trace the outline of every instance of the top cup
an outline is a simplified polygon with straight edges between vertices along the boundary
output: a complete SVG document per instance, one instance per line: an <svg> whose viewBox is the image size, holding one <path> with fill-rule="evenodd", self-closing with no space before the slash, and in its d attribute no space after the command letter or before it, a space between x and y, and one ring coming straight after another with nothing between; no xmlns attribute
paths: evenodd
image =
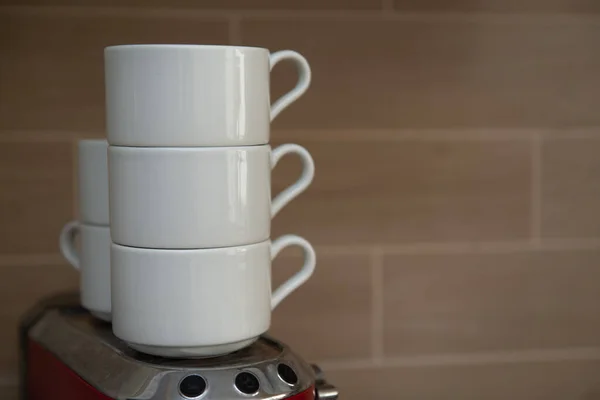
<svg viewBox="0 0 600 400"><path fill-rule="evenodd" d="M188 45L125 45L106 47L105 52L105 75L108 143L115 146L152 147L185 147L261 145L269 142L270 123L278 114L301 96L309 88L311 77L310 67L305 58L297 52L286 50L270 54L267 49L251 47ZM269 93L270 71L279 61L292 60L296 65L299 77L296 86L271 105Z"/></svg>

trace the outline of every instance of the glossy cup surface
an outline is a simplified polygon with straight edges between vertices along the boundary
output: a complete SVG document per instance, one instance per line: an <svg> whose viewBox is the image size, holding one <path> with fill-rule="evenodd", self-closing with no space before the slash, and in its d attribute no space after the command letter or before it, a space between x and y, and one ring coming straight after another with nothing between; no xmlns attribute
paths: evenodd
<svg viewBox="0 0 600 400"><path fill-rule="evenodd" d="M269 142L270 120L269 77L270 72L269 51L261 48L230 46L162 45L128 45L105 48L105 71L108 142L112 145L169 147L174 146L235 146L265 144Z"/></svg>
<svg viewBox="0 0 600 400"><path fill-rule="evenodd" d="M185 250L166 250L134 248L111 244L112 280L113 330L116 336L130 343L147 349L158 348L178 348L188 352L206 353L206 349L224 347L233 343L249 341L268 330L271 316L271 264L270 241L251 245L213 249Z"/></svg>
<svg viewBox="0 0 600 400"><path fill-rule="evenodd" d="M112 240L118 244L136 247L170 249L192 249L235 246L265 241L270 235L271 207L271 177L270 146L191 148L138 148L109 146L109 157L111 228Z"/></svg>

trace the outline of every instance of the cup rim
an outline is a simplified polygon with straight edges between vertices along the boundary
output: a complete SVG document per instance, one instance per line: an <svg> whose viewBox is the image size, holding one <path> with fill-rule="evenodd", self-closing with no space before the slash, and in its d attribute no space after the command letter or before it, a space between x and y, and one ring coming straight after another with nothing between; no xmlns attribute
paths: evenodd
<svg viewBox="0 0 600 400"><path fill-rule="evenodd" d="M111 242L111 249L133 253L160 254L167 255L184 256L192 254L206 253L216 253L234 251L246 251L265 246L271 246L271 238L259 242L233 246L214 247L204 248L180 248L176 249L168 248L149 248L132 246Z"/></svg>
<svg viewBox="0 0 600 400"><path fill-rule="evenodd" d="M269 53L269 50L265 48L253 46L235 45L215 45L193 44L124 44L122 45L113 45L105 47L104 51L107 52L124 51L137 49L138 50L207 50L220 51L230 49L240 49L246 51L263 51Z"/></svg>
<svg viewBox="0 0 600 400"><path fill-rule="evenodd" d="M208 152L239 151L249 152L270 150L272 146L268 143L264 144L260 144L243 146L242 145L230 146L222 145L224 146L208 146L204 147L198 146L184 146L186 147L164 146L159 147L153 146L132 146L110 145L108 147L109 151L114 152L114 151L123 152L138 152L142 151L147 154L152 152L159 153L165 153L169 152L174 153L187 153Z"/></svg>

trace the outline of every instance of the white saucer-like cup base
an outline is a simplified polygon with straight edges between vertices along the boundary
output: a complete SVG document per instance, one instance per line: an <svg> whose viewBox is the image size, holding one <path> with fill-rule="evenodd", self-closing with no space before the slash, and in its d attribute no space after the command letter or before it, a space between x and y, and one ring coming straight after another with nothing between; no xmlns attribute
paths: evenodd
<svg viewBox="0 0 600 400"><path fill-rule="evenodd" d="M250 345L258 339L258 335L257 337L236 342L218 345L202 346L176 347L147 345L131 343L127 342L128 346L142 353L158 356L172 358L204 358L220 356L234 352Z"/></svg>

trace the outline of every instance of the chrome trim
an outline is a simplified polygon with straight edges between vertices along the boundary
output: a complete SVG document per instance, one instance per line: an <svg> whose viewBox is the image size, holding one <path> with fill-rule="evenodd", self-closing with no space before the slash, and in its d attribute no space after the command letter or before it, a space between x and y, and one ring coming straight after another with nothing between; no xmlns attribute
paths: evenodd
<svg viewBox="0 0 600 400"><path fill-rule="evenodd" d="M339 396L339 390L335 387L327 383L323 382L324 383L317 384L316 391L316 399L321 400L337 400Z"/></svg>
<svg viewBox="0 0 600 400"><path fill-rule="evenodd" d="M261 385L258 393L250 398L258 400L277 400L289 397L308 389L315 384L315 375L312 368L285 345L267 336L263 336L251 346L227 356L204 359L169 359L142 354L131 349L113 335L109 324L96 320L88 314L79 312L69 313L69 309L49 309L29 330L28 337L48 350L91 385L107 396L116 399L141 400L187 400L179 391L179 382L187 375L196 374L203 377L207 384L207 391L197 399L204 400L221 399L248 399L249 396L240 394L234 386L235 375L243 371L251 372L257 377ZM294 369L298 377L298 383L290 387L278 377L277 364L284 362Z"/></svg>

